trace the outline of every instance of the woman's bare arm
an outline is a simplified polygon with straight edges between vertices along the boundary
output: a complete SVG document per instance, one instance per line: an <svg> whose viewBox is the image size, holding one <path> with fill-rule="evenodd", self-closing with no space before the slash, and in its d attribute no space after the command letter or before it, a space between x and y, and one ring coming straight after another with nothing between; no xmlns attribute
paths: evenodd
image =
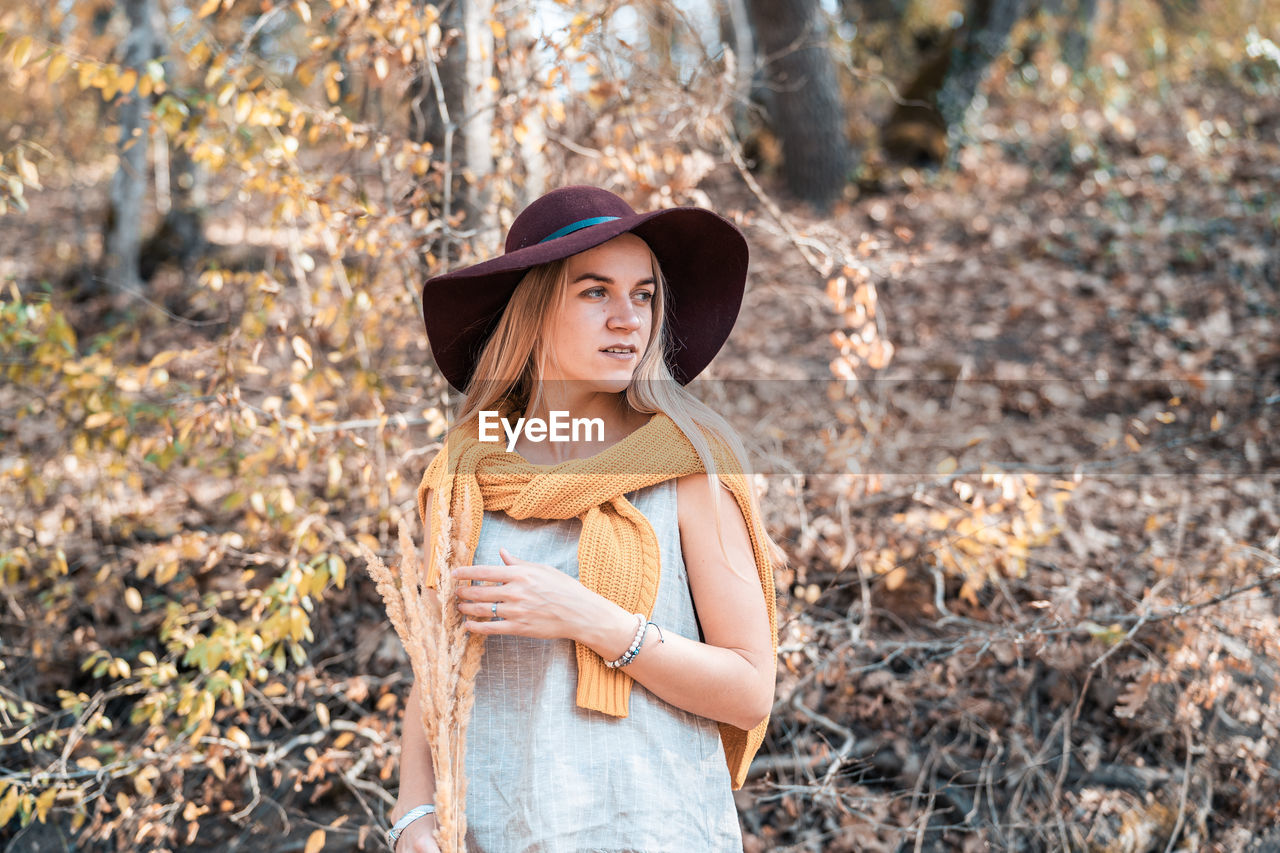
<svg viewBox="0 0 1280 853"><path fill-rule="evenodd" d="M682 550L692 594L705 642L666 633L663 643L651 627L642 649L625 671L658 697L686 710L750 731L772 709L776 674L776 662L768 616L745 521L734 496L722 485L713 496L705 473L677 479L677 501ZM614 623L613 643L634 626L634 617L619 609L627 618ZM725 550L723 554L716 532L714 501L718 500Z"/></svg>

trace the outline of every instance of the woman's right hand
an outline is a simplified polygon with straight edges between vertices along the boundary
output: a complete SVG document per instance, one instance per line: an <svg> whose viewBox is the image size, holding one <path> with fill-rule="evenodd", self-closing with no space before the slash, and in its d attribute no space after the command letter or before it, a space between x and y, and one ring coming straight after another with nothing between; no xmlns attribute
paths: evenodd
<svg viewBox="0 0 1280 853"><path fill-rule="evenodd" d="M441 853L434 837L436 825L435 815L427 815L412 822L398 838L395 849L395 853Z"/></svg>

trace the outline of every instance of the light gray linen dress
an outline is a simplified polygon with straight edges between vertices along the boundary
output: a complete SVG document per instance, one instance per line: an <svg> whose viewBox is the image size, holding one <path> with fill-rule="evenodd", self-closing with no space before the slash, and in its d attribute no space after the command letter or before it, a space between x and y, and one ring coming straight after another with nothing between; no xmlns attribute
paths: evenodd
<svg viewBox="0 0 1280 853"><path fill-rule="evenodd" d="M576 707L577 664L572 641L490 635L476 684L476 701L467 736L467 847L474 853L552 853L584 851L663 853L742 853L743 843L717 723L671 706L633 682L628 717L618 718ZM700 637L681 550L674 479L626 495L652 524L661 549L661 575L653 618L667 636ZM555 567L576 578L580 521L515 520L503 513L485 511L474 563L501 566L498 547L505 547L513 556Z"/></svg>

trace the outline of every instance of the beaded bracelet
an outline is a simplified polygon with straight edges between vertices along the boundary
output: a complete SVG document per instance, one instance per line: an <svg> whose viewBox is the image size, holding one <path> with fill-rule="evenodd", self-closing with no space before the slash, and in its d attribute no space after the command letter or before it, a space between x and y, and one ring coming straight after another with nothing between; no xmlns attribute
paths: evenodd
<svg viewBox="0 0 1280 853"><path fill-rule="evenodd" d="M620 668L629 664L636 655L643 642L647 628L647 624L643 614L636 613L637 627L635 637L626 651L618 659L604 662L608 668Z"/></svg>

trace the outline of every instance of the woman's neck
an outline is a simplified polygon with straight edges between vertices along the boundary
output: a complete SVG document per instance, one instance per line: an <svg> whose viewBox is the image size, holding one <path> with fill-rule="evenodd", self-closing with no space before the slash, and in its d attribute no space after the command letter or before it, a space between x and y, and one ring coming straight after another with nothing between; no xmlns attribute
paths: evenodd
<svg viewBox="0 0 1280 853"><path fill-rule="evenodd" d="M561 420L578 421L588 426L578 433L583 440L554 441L546 438L540 441L532 441L526 433L522 434L513 449L530 462L536 464L555 464L565 461L592 456L626 437L649 421L651 415L636 411L630 407L624 394L595 392L577 395L544 391L543 398L535 405L528 406L520 416L528 423L536 418L550 425L554 413L558 413ZM594 427L597 422L603 429Z"/></svg>

